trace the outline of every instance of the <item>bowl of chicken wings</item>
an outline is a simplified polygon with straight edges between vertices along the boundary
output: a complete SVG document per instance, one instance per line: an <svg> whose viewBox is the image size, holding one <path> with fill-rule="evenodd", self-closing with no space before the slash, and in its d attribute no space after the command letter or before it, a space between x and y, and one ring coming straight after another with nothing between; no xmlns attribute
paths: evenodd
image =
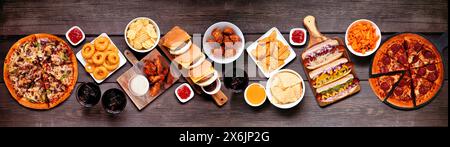
<svg viewBox="0 0 450 147"><path fill-rule="evenodd" d="M206 31L203 38L203 49L205 54L214 62L223 64L230 63L236 60L242 53L244 49L245 40L242 31L235 25L229 22L219 22L210 26Z"/></svg>

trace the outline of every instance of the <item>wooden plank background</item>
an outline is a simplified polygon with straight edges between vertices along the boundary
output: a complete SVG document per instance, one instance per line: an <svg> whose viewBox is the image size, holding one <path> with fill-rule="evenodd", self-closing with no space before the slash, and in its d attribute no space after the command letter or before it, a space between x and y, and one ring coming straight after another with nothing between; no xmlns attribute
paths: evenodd
<svg viewBox="0 0 450 147"><path fill-rule="evenodd" d="M306 15L315 15L320 29L325 35L343 37L347 26L356 19L367 18L377 23L383 33L383 39L400 32L417 32L436 42L442 33L448 31L448 1L433 0L427 1L411 0L363 1L336 1L332 0L314 1L310 0L300 1L261 1L215 1L211 0L201 1L186 0L146 1L137 0L125 1L116 0L102 1L89 1L69 0L62 2L50 0L37 1L7 0L0 1L0 62L4 62L4 57L12 44L20 38L33 33L50 33L65 38L64 33L73 25L79 25L87 35L86 42L106 31L121 51L128 48L123 37L123 32L127 23L135 17L144 16L154 19L158 24L163 34L175 25L179 25L191 33L203 33L209 26L218 21L229 21L237 25L244 32L246 41L254 41L272 27L278 27L286 39L290 28L303 26L301 22ZM431 104L418 110L410 111L395 110L380 102L374 95L367 82L370 61L372 57L363 58L351 56L356 65L356 71L361 80L362 90L357 94L345 100L325 108L318 107L307 84L305 98L298 106L288 110L279 110L267 101L262 107L252 108L244 103L243 94L233 94L224 89L231 100L223 107L218 108L208 96L197 96L186 104L179 103L173 92L176 87L185 81L181 80L142 111L138 111L129 99L125 112L117 116L106 115L100 103L91 109L82 108L78 103L74 94L65 102L56 108L46 111L37 111L24 108L13 100L5 86L3 78L0 78L0 126L448 126L448 70L446 66L445 79L442 90ZM120 88L115 79L132 66L129 62L101 84L102 92L114 87ZM295 70L305 77L298 57L284 68ZM249 67L250 73L258 69L245 52L241 57L245 61L244 67ZM80 66L78 83L94 81ZM267 79L260 76L250 78L251 82L263 82ZM443 52L444 64L448 65L448 49ZM293 47L298 56L305 47ZM77 46L72 48L77 53L82 47ZM135 54L140 58L146 54ZM3 63L0 69L3 73Z"/></svg>

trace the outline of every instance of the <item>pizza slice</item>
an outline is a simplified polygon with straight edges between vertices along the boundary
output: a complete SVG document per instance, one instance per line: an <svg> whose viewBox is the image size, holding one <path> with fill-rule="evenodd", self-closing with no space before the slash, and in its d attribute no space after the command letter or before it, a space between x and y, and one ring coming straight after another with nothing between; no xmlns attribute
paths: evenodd
<svg viewBox="0 0 450 147"><path fill-rule="evenodd" d="M72 89L69 89L73 83L74 79L73 78L74 71L72 66L68 64L61 65L57 65L50 63L44 63L43 67L45 72L44 76L44 80L46 85L46 95L49 101L49 105L51 109L53 107L66 100L61 98L70 95L67 91Z"/></svg>
<svg viewBox="0 0 450 147"><path fill-rule="evenodd" d="M406 72L402 78L399 82L399 84L394 89L393 93L387 98L387 102L395 106L403 108L413 108L414 106L414 101L413 99L411 85L412 87L412 81L411 76L409 72Z"/></svg>
<svg viewBox="0 0 450 147"><path fill-rule="evenodd" d="M373 90L377 97L382 101L384 101L386 98L388 94L392 89L396 82L397 83L399 81L401 74L402 73L397 73L399 74L389 75L382 75L378 77L370 78L369 79L369 85L370 83L371 87L374 87Z"/></svg>
<svg viewBox="0 0 450 147"><path fill-rule="evenodd" d="M444 76L442 71L444 70L442 64L431 64L420 67L411 69L413 79L414 78L424 78L429 81L439 85L443 80Z"/></svg>
<svg viewBox="0 0 450 147"><path fill-rule="evenodd" d="M393 59L398 62L404 66L408 67L408 60L406 52L406 50L403 45L403 42L405 41L400 41L393 43L385 50L385 54L389 55L390 58Z"/></svg>
<svg viewBox="0 0 450 147"><path fill-rule="evenodd" d="M389 72L402 71L407 70L408 68L399 62L397 62L397 60L392 58L387 54L383 54L380 56L375 56L374 60L374 64L376 64L372 66L372 74L389 73Z"/></svg>
<svg viewBox="0 0 450 147"><path fill-rule="evenodd" d="M411 64L412 63L414 58L417 58L414 56L417 56L422 49L423 48L423 44L419 41L418 40L407 37L404 42L404 48L407 50L408 62L409 63Z"/></svg>
<svg viewBox="0 0 450 147"><path fill-rule="evenodd" d="M433 96L437 93L439 89L439 85L433 83L429 81L424 78L419 77L417 78L413 78L414 89L414 93L416 98L415 100L416 106L420 106L420 105L424 104L433 98Z"/></svg>
<svg viewBox="0 0 450 147"><path fill-rule="evenodd" d="M412 64L410 65L412 68L421 67L429 64L433 64L442 62L440 56L439 51L438 53L436 49L432 49L432 47L430 46L423 45L421 50L416 54L418 55L411 55L411 62L408 62Z"/></svg>
<svg viewBox="0 0 450 147"><path fill-rule="evenodd" d="M48 100L45 94L45 91L42 78L41 77L41 71L37 70L30 70L29 69L28 74L18 75L14 76L17 78L11 78L14 79L18 78L17 79L16 81L11 81L13 82L13 86L16 91L16 96L12 96L19 99L16 100L21 104L29 108L38 109L47 109L49 105L47 104Z"/></svg>

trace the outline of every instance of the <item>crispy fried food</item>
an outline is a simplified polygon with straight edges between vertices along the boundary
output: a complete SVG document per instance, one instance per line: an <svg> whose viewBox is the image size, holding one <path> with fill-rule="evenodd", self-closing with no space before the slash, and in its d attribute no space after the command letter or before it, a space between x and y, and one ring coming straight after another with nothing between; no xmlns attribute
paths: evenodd
<svg viewBox="0 0 450 147"><path fill-rule="evenodd" d="M236 53L237 44L236 43L241 41L241 38L237 35L236 35L234 30L230 27L226 27L222 30L216 27L211 33L211 37L206 41L210 43L214 42L218 43L218 45L212 46L211 52L214 57L221 58L227 58L232 57L237 54Z"/></svg>
<svg viewBox="0 0 450 147"><path fill-rule="evenodd" d="M161 88L161 83L157 82L159 83L156 83L152 86L151 87L149 91L150 91L150 96L156 96L159 92Z"/></svg>
<svg viewBox="0 0 450 147"><path fill-rule="evenodd" d="M223 42L223 35L221 31L217 28L215 28L212 32L211 34L213 38L217 43L222 44Z"/></svg>
<svg viewBox="0 0 450 147"><path fill-rule="evenodd" d="M264 71L269 72L270 72L276 69L281 66L285 64L285 59L287 59L291 53L289 49L288 45L286 45L281 41L277 39L277 33L273 30L269 36L258 41L258 43L255 49L251 51L251 55L257 60L257 64L258 64L262 67Z"/></svg>
<svg viewBox="0 0 450 147"><path fill-rule="evenodd" d="M105 61L103 65L108 71L113 71L118 67L119 63L118 62L116 63L112 63L109 61Z"/></svg>
<svg viewBox="0 0 450 147"><path fill-rule="evenodd" d="M89 73L93 73L95 69L95 65L89 64L89 63L85 65L85 70Z"/></svg>
<svg viewBox="0 0 450 147"><path fill-rule="evenodd" d="M86 43L82 48L82 56L83 58L88 59L92 57L95 52L95 50L94 45L90 43Z"/></svg>
<svg viewBox="0 0 450 147"><path fill-rule="evenodd" d="M119 62L119 57L117 53L113 52L107 52L106 57L107 61L112 64L118 64Z"/></svg>
<svg viewBox="0 0 450 147"><path fill-rule="evenodd" d="M98 65L102 65L104 63L106 55L105 57L105 54L102 52L96 52L93 56L93 60L94 64Z"/></svg>
<svg viewBox="0 0 450 147"><path fill-rule="evenodd" d="M229 35L235 34L234 30L230 27L225 27L223 31L224 34Z"/></svg>
<svg viewBox="0 0 450 147"><path fill-rule="evenodd" d="M99 51L103 51L107 49L110 43L109 39L107 37L101 36L99 37L98 38L94 40L94 45L96 50Z"/></svg>
<svg viewBox="0 0 450 147"><path fill-rule="evenodd" d="M235 34L231 35L228 37L230 38L232 42L237 43L235 42L240 42L241 40L239 36Z"/></svg>
<svg viewBox="0 0 450 147"><path fill-rule="evenodd" d="M98 80L102 80L106 78L106 77L109 73L105 67L101 66L100 67L96 67L93 74L94 74L94 77Z"/></svg>

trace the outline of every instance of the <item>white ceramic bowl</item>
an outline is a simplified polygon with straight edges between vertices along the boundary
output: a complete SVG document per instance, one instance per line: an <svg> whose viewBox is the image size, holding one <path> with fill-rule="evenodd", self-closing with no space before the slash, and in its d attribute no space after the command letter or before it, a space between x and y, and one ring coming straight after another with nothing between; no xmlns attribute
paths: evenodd
<svg viewBox="0 0 450 147"><path fill-rule="evenodd" d="M217 63L225 64L230 63L236 60L242 53L244 49L245 43L244 35L243 34L241 30L235 25L229 22L219 22L210 26L206 31L203 36L203 41L202 41L204 53L213 61ZM226 58L218 58L213 55L211 51L212 49L211 45L208 45L207 42L207 38L208 40L211 36L211 32L216 28L222 29L226 27L231 27L235 32L241 39L241 44L238 45L236 49L236 52L235 56Z"/></svg>
<svg viewBox="0 0 450 147"><path fill-rule="evenodd" d="M188 83L184 83L180 85L175 89L175 94L178 99L181 103L185 103L193 98L194 94L194 92ZM189 97L185 99L181 99L177 92L179 88L183 87L181 86L187 86L190 92L190 93Z"/></svg>
<svg viewBox="0 0 450 147"><path fill-rule="evenodd" d="M244 97L247 104L253 107L257 107L262 105L266 100L267 99L267 95L265 96L263 101L262 102L258 104L254 104L249 102L247 96L247 91L248 87L253 86L251 85L256 85L261 86L265 91L265 87L259 83L253 83L249 85L248 85L246 89L245 88Z"/></svg>
<svg viewBox="0 0 450 147"><path fill-rule="evenodd" d="M145 17L138 17L134 19L129 22L125 28L124 33L124 38L128 46L129 47L133 50L137 52L143 53L148 52L155 48L157 45L160 39L160 30L158 26L152 19ZM158 37L157 38L154 45L153 46L153 47L147 49L143 49L139 50L134 48L131 45L128 41L127 36L127 31L129 27L129 25L133 22L134 22L139 19L146 19L150 21L150 22L155 28L156 33Z"/></svg>
<svg viewBox="0 0 450 147"><path fill-rule="evenodd" d="M368 56L375 52L379 47L381 42L381 32L379 28L376 24L369 20L365 19L360 19L355 21L349 25L346 31L345 38L345 43L350 52L357 56L363 57ZM365 52L365 54L359 53L361 52L356 52L349 44L348 38L348 34L350 27L354 25L354 24L358 22L363 22L361 21L369 22L371 23L374 28L375 26L376 32L376 33L379 37L379 39L377 40L375 48L369 51Z"/></svg>
<svg viewBox="0 0 450 147"><path fill-rule="evenodd" d="M216 89L212 90L214 91L209 92L204 89L204 87L200 86L203 92L204 92L209 95L212 95L218 93L221 88L221 82L219 78L217 78L216 81Z"/></svg>
<svg viewBox="0 0 450 147"><path fill-rule="evenodd" d="M269 79L266 84L266 94L270 102L275 106L281 109L288 109L293 107L300 103L304 96L305 92L305 84L302 77L296 72L290 69L282 69L273 74ZM270 87L272 83L273 77L277 74L281 72L290 72L296 75L300 78L302 86L302 90L300 95L298 99L294 102L286 104L280 104L274 102L273 97L270 90Z"/></svg>
<svg viewBox="0 0 450 147"><path fill-rule="evenodd" d="M300 46L305 44L307 39L307 33L305 29L301 28L294 28L290 30L289 39L290 43L295 46ZM299 30L303 32L304 33L304 37L303 42L297 43L292 40L292 35L294 31L297 31L295 30Z"/></svg>
<svg viewBox="0 0 450 147"><path fill-rule="evenodd" d="M67 31L65 35L67 40L68 40L71 45L76 46L82 42L83 42L83 41L85 38L85 34L84 32L81 28L77 26L74 26L72 27ZM72 41L69 37L68 35L70 34L68 33L74 29L76 29L80 30L80 31L82 35L82 39L81 37L80 41L76 42L72 42Z"/></svg>

